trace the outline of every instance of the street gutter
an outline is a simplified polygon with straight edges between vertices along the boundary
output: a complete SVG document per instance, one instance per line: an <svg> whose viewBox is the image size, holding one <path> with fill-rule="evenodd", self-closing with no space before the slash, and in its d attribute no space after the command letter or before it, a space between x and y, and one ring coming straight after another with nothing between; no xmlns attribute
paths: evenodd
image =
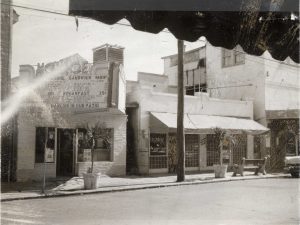
<svg viewBox="0 0 300 225"><path fill-rule="evenodd" d="M111 187L104 187L93 190L88 190L66 191L59 191L47 193L47 191L45 195L41 194L33 196L28 196L10 197L2 198L3 196L1 194L1 202L13 201L18 200L39 199L44 198L61 197L74 196L90 194L107 193L119 192L128 191L159 188L172 187L190 185L206 184L213 183L222 183L232 181L240 181L249 180L262 179L287 178L291 176L288 174L280 174L278 175L254 176L224 178L208 180L196 180L181 182L164 183L158 184L141 184L121 186Z"/></svg>

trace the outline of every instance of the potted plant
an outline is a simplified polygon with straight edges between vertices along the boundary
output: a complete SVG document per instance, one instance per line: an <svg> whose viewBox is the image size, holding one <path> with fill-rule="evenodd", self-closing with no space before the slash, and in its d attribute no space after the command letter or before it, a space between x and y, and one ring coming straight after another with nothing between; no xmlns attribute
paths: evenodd
<svg viewBox="0 0 300 225"><path fill-rule="evenodd" d="M234 140L233 136L227 133L226 132L226 131L219 128L215 128L214 131L214 135L215 133L218 143L218 149L217 149L219 156L220 163L218 164L214 164L213 167L214 165L215 178L225 178L228 166L229 165L223 164L223 143L225 139L234 144Z"/></svg>
<svg viewBox="0 0 300 225"><path fill-rule="evenodd" d="M110 136L108 132L106 132L105 125L106 124L102 124L98 123L93 126L86 125L86 144L91 150L91 167L89 167L87 173L83 173L84 184L84 188L87 189L94 189L98 188L98 184L100 179L101 172L94 172L94 155L96 143L97 140L102 139L102 141L106 143L106 145L110 145Z"/></svg>

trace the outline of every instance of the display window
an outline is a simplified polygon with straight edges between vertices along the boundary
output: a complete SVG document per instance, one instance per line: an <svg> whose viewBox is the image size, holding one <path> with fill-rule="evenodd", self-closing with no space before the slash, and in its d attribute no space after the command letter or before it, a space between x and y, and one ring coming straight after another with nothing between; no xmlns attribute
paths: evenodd
<svg viewBox="0 0 300 225"><path fill-rule="evenodd" d="M166 140L167 136L166 134L156 133L151 133L150 136L150 169L156 169L167 168L167 145Z"/></svg>
<svg viewBox="0 0 300 225"><path fill-rule="evenodd" d="M99 135L97 135L95 142L94 157L94 161L112 161L112 157L113 133L113 129L107 128L103 129L102 129ZM77 161L80 162L90 162L92 157L91 153L92 155L91 143L89 143L88 133L86 129L82 128L78 129L78 150Z"/></svg>
<svg viewBox="0 0 300 225"><path fill-rule="evenodd" d="M43 163L45 162L50 163L54 163L55 161L55 128L51 127L36 127L36 134L35 153L35 163Z"/></svg>

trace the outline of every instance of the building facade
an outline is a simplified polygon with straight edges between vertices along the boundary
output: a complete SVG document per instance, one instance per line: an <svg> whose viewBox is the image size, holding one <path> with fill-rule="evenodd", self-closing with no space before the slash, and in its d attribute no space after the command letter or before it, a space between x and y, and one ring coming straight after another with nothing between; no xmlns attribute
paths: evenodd
<svg viewBox="0 0 300 225"><path fill-rule="evenodd" d="M87 129L98 127L107 138L98 137L95 144L94 159L94 171L109 175L124 175L126 171L126 125L127 117L125 113L125 99L126 95L125 76L123 72L123 48L118 46L104 45L93 49L94 59L93 63L89 63L77 54L55 62L46 64L38 64L37 68L27 65L20 65L20 76L13 81L19 91L30 90L26 99L21 105L18 111L17 122L17 181L40 180L46 172L46 177L75 176L80 176L87 171L91 164L92 152L87 140Z"/></svg>
<svg viewBox="0 0 300 225"><path fill-rule="evenodd" d="M175 173L177 163L176 136L177 94L176 89L168 79L168 76L164 75L144 73L138 73L138 81L127 81L127 97L126 102L128 118L128 143L132 143L128 148L127 155L132 159L127 165L129 170L131 169L141 174L164 173ZM217 127L225 130L233 136L236 141L234 145L228 142L223 143L223 154L224 162L230 165L237 163L241 158L246 156L252 158L254 148L253 133L265 133L268 129L253 121L253 105L251 101L224 100L209 97L207 93L195 92L195 96L185 96L185 127L186 171L192 171L211 170L214 164L218 163L220 155L218 154L217 149L219 144L216 138L214 130Z"/></svg>
<svg viewBox="0 0 300 225"><path fill-rule="evenodd" d="M232 50L218 48L207 43L201 48L195 49L185 53L185 61L184 68L186 76L186 93L193 95L190 89L198 89L190 86L189 81L194 79L190 71L199 70L200 60L205 62L202 73L199 73L201 84L205 84L200 91L206 92L213 98L240 100L249 100L253 101L253 119L263 125L268 126L271 130L269 137L264 136L255 138L255 156L259 158L268 153L271 157L269 167L275 170L284 168L284 156L289 155L299 155L299 139L300 79L299 72L300 66L288 58L283 62L275 61L267 51L261 56L252 56L244 53L242 49L238 46ZM174 55L163 58L165 62L165 69L164 74L170 75L175 74L172 83L177 83L177 72L175 66L172 62L178 55ZM189 60L188 55L193 55L193 61Z"/></svg>

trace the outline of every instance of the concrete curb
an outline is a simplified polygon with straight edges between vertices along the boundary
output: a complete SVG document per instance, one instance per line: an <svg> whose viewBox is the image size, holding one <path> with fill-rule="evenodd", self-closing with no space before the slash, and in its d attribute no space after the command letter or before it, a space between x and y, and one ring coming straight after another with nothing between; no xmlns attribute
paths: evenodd
<svg viewBox="0 0 300 225"><path fill-rule="evenodd" d="M29 196L11 197L1 198L1 202L13 201L18 200L39 199L43 198L62 197L91 194L105 193L109 193L127 191L160 188L190 185L206 184L213 183L222 183L232 181L254 180L259 179L264 179L285 178L290 177L290 174L282 174L278 175L254 176L224 178L208 180L199 180L187 181L178 183L176 182L156 184L140 184L124 186L108 187L103 187L93 190L88 190L66 191L59 191L42 195L42 194L34 196Z"/></svg>

